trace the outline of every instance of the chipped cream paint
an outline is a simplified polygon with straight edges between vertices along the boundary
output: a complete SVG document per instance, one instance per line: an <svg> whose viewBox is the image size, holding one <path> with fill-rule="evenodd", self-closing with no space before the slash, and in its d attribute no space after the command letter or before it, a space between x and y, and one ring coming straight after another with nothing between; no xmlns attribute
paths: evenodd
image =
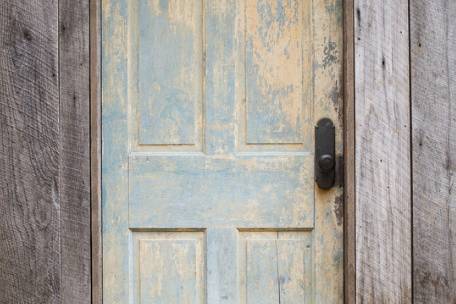
<svg viewBox="0 0 456 304"><path fill-rule="evenodd" d="M307 151L312 144L313 132L307 131L313 128L312 102L312 1L259 1L257 10L255 1L239 1L236 17L237 26L235 55L236 59L236 77L237 137L237 143L239 150L247 152L252 151L294 151L298 152Z"/></svg>
<svg viewBox="0 0 456 304"><path fill-rule="evenodd" d="M267 304L286 303L315 303L315 295L313 291L314 275L313 270L312 233L308 231L264 231L240 231L239 238L239 251L240 267L239 275L240 285L240 303L263 303Z"/></svg>
<svg viewBox="0 0 456 304"><path fill-rule="evenodd" d="M343 257L342 223L337 198L342 192L341 187L321 192L313 183L313 126L320 117L331 117L337 126L337 154L342 152L341 99L342 1L337 0L103 0L103 72L103 155L102 163L103 185L103 284L104 303L343 303Z"/></svg>
<svg viewBox="0 0 456 304"><path fill-rule="evenodd" d="M266 2L246 1L240 8L246 13L237 15L245 18L245 24L239 29L245 33L243 51L245 55L245 63L246 75L245 79L246 107L246 142L253 144L301 143L301 137L304 132L302 125L302 110L303 90L302 83L303 73L311 72L303 70L302 62L303 54L303 48L302 44L304 28L303 20L303 1L276 1ZM306 31L307 36L310 31Z"/></svg>
<svg viewBox="0 0 456 304"><path fill-rule="evenodd" d="M205 262L204 258L205 238L203 231L163 231L159 232L135 231L132 236L130 262L132 266L131 280L132 288L135 292L131 295L132 303L150 304L163 303L163 298L176 300L172 303L204 303L205 299L204 287L205 277Z"/></svg>
<svg viewBox="0 0 456 304"><path fill-rule="evenodd" d="M137 117L131 120L134 126L130 135L137 135L136 145L144 147L168 150L168 146L177 146L184 145L195 148L200 146L202 125L203 73L203 6L202 1L189 1L176 0L172 1L133 1L130 5L131 15L136 17L130 21L130 53L135 55L129 57L130 75L132 80L130 94L132 102L131 114ZM156 45L160 47L151 48Z"/></svg>

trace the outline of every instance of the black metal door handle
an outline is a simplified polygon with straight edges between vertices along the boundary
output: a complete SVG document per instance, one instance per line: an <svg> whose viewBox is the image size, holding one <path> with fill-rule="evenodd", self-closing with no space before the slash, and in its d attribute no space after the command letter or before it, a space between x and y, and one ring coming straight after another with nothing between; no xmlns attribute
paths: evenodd
<svg viewBox="0 0 456 304"><path fill-rule="evenodd" d="M315 128L315 179L318 185L322 189L329 189L334 186L335 180L335 128L333 123L329 118L324 118L319 120Z"/></svg>

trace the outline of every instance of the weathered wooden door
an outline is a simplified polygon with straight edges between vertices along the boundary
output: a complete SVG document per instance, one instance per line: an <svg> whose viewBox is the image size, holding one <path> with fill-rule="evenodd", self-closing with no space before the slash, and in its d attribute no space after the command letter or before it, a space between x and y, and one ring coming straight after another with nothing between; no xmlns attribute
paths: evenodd
<svg viewBox="0 0 456 304"><path fill-rule="evenodd" d="M340 187L325 191L319 190L314 184L314 125L321 117L330 117L335 122L337 131L336 150L341 153L341 128L342 0L103 0L102 21L102 127L103 289L104 303L184 304L209 303L253 304L282 303L341 303L343 291L342 191Z"/></svg>

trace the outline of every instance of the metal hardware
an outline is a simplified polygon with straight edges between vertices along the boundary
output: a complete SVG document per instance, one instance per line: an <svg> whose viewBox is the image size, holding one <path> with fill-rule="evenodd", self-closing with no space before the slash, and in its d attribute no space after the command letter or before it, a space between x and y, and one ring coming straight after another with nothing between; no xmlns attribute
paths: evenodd
<svg viewBox="0 0 456 304"><path fill-rule="evenodd" d="M335 180L335 171L336 167L335 160L335 128L333 123L329 118L324 118L319 120L315 129L315 179L320 189L329 189L334 186Z"/></svg>

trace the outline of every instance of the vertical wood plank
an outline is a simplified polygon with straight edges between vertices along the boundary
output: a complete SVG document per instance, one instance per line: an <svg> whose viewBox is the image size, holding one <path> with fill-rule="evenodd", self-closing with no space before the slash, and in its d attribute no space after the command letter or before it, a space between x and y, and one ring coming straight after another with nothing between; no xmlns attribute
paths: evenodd
<svg viewBox="0 0 456 304"><path fill-rule="evenodd" d="M90 145L91 155L90 159L91 171L91 245L92 261L91 259L92 270L91 274L92 282L91 288L92 292L92 304L102 304L102 253L101 216L102 212L101 207L101 74L101 0L89 0L90 2L90 61L90 127Z"/></svg>
<svg viewBox="0 0 456 304"><path fill-rule="evenodd" d="M202 292L197 287L198 283L197 266L197 253L196 242L192 240L141 240L139 243L139 275L139 286L138 299L137 303L151 304L158 303L177 303L194 304L201 303L201 296Z"/></svg>
<svg viewBox="0 0 456 304"><path fill-rule="evenodd" d="M344 295L345 303L356 303L356 237L355 186L355 106L354 91L355 87L354 78L354 44L355 40L354 23L354 0L345 0L344 3L344 124L344 191Z"/></svg>
<svg viewBox="0 0 456 304"><path fill-rule="evenodd" d="M356 286L358 303L411 303L411 240L410 129L409 76L408 0L391 1L375 1L355 0L355 74L356 156L356 261L357 275Z"/></svg>
<svg viewBox="0 0 456 304"><path fill-rule="evenodd" d="M247 280L246 278L247 299L246 303L251 304L258 302L268 304L280 303L280 289L278 253L278 246L275 241L261 240L247 242L246 258L247 262Z"/></svg>
<svg viewBox="0 0 456 304"><path fill-rule="evenodd" d="M336 129L336 156L338 161L343 152L343 55L343 0L313 0L312 4L313 24L312 46L313 52L312 75L313 91L310 97L313 101L313 127L321 117L328 117L334 122ZM314 303L344 303L343 294L344 290L343 281L343 235L344 231L343 204L343 188L335 186L329 191L324 191L315 186L315 219L314 252L315 273L319 274L315 278L314 287L316 291ZM340 164L336 164L337 168L341 168Z"/></svg>
<svg viewBox="0 0 456 304"><path fill-rule="evenodd" d="M237 265L236 252L238 249L238 231L228 228L216 228L206 230L206 251L207 269L211 269L207 274L207 303L231 304L240 303L239 298L237 276L237 267L227 265Z"/></svg>
<svg viewBox="0 0 456 304"><path fill-rule="evenodd" d="M102 213L103 247L103 303L126 303L130 302L128 287L131 281L128 274L129 262L128 248L130 232L128 228L128 179L128 142L124 139L128 138L127 104L128 98L127 84L128 80L128 54L129 50L128 37L130 30L128 26L132 20L128 18L136 13L134 6L129 6L126 0L103 0L101 4L102 23L102 42L101 81L102 109L103 156L102 167L103 185L110 185L110 191L103 191ZM109 208L106 208L105 202L109 202ZM111 211L116 209L116 213Z"/></svg>
<svg viewBox="0 0 456 304"><path fill-rule="evenodd" d="M0 253L0 302L5 303L61 303L60 270L60 239L59 165L59 100L58 77L58 2L54 0L44 1L28 1L2 0L0 4L0 177Z"/></svg>
<svg viewBox="0 0 456 304"><path fill-rule="evenodd" d="M61 243L61 258L62 262L61 271L62 303L90 303L91 277L90 222L90 158L89 143L90 139L89 116L89 96L90 92L89 75L89 0L76 1L70 0L59 0L59 58L60 100L60 161Z"/></svg>
<svg viewBox="0 0 456 304"><path fill-rule="evenodd" d="M456 99L456 2L447 0L418 0L411 2L411 51L412 75L413 179L413 218L414 286L414 303L456 303Z"/></svg>

